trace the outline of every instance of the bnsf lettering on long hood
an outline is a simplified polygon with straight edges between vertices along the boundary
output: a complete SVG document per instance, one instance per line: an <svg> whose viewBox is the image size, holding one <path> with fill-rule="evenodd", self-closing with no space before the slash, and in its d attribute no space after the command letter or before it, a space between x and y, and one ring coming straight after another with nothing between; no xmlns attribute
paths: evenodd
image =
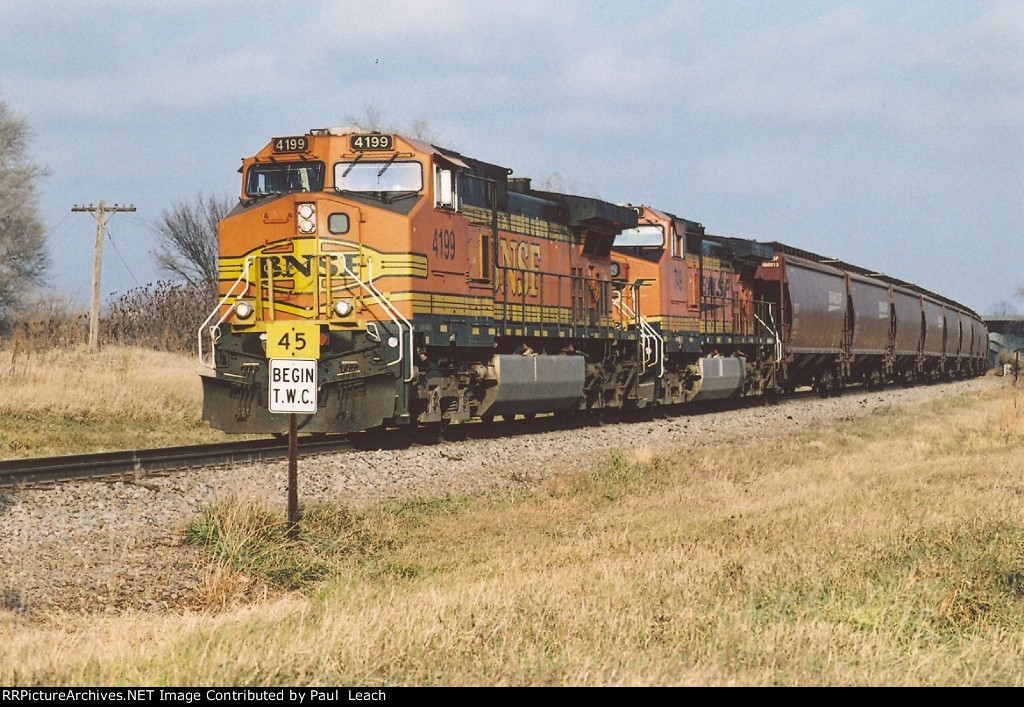
<svg viewBox="0 0 1024 707"><path fill-rule="evenodd" d="M539 275L541 268L541 249L540 245L522 241L518 242L502 237L499 241L499 266L514 269L514 276L510 278L508 284L511 294L516 295L525 293L531 296L539 296Z"/></svg>

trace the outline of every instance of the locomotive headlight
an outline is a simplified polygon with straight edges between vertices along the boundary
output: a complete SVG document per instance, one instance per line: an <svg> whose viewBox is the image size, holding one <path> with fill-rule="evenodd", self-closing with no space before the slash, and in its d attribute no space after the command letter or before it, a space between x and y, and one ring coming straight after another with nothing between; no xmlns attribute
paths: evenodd
<svg viewBox="0 0 1024 707"><path fill-rule="evenodd" d="M235 304L234 308L235 314L238 319L244 320L250 318L254 312L254 308L252 304L246 301L240 301Z"/></svg>
<svg viewBox="0 0 1024 707"><path fill-rule="evenodd" d="M334 311L337 316L342 317L348 316L353 310L353 305L348 300L338 300L334 305Z"/></svg>
<svg viewBox="0 0 1024 707"><path fill-rule="evenodd" d="M313 233L316 228L316 211L315 204L309 203L301 203L297 205L298 227L299 232L304 234Z"/></svg>

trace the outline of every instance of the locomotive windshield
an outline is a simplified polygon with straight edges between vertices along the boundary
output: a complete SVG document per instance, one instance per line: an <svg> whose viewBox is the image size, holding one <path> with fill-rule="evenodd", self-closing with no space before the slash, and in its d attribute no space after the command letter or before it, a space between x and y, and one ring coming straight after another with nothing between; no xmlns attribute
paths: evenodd
<svg viewBox="0 0 1024 707"><path fill-rule="evenodd" d="M249 168L246 179L246 194L250 197L256 197L296 192L322 191L324 180L324 162L279 162L270 164L256 164Z"/></svg>
<svg viewBox="0 0 1024 707"><path fill-rule="evenodd" d="M664 231L662 226L658 225L649 225L645 224L632 228L624 230L616 236L614 243L614 247L618 248L629 247L663 247L664 241Z"/></svg>
<svg viewBox="0 0 1024 707"><path fill-rule="evenodd" d="M374 161L356 160L337 163L334 168L335 176L335 190L340 191L367 192L419 192L423 187L422 165L418 162Z"/></svg>

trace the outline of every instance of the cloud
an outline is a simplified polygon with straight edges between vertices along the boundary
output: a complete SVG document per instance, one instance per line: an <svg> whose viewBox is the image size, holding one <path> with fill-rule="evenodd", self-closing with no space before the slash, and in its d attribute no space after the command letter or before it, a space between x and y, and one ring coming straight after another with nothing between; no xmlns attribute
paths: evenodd
<svg viewBox="0 0 1024 707"><path fill-rule="evenodd" d="M343 122L374 104L391 124L406 125L422 118L452 148L538 178L554 173L612 200L647 201L739 236L812 237L837 252L850 234L874 233L879 248L904 257L896 241L956 240L966 223L985 223L972 237L989 250L998 238L1019 239L1024 155L1024 4L1011 0L976 3L893 3L880 0L851 0L839 5L798 0L781 3L634 0L626 3L471 0L346 0L295 4L205 1L124 0L0 2L0 97L29 120L52 176L42 188L63 215L68 192L81 187L156 205L234 182L238 158L259 148L270 136Z"/></svg>
<svg viewBox="0 0 1024 707"><path fill-rule="evenodd" d="M1024 123L1024 4L1012 2L987 5L976 19L963 27L954 27L918 42L913 59L915 65L928 79L922 83L924 108L935 124L943 113L949 113L955 123L966 125L1000 125L1017 128Z"/></svg>
<svg viewBox="0 0 1024 707"><path fill-rule="evenodd" d="M540 0L520 0L514 3L486 0L350 0L344 3L320 3L309 26L320 31L311 34L309 38L319 48L342 47L353 44L366 48L375 46L392 49L430 45L446 53L466 58L466 52L479 57L482 49L503 44L509 35L523 36L524 32L540 31L551 25L551 4ZM577 14L580 10L569 5L558 12L561 16ZM501 60L499 56L491 55L492 59Z"/></svg>

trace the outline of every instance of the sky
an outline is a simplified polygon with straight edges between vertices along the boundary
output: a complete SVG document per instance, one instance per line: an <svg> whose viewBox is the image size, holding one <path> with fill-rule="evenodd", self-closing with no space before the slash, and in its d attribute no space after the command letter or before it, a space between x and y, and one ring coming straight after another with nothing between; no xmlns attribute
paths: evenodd
<svg viewBox="0 0 1024 707"><path fill-rule="evenodd" d="M109 218L101 284L104 300L167 277L156 268L156 223L164 212L208 194L237 196L240 161L274 138L379 115L388 126L427 125L433 142L543 182L618 203L643 203L703 223L709 233L784 243L877 270L952 298L982 314L1024 307L1024 103L1024 3L1018 0L666 1L324 0L282 3L257 0L0 0L0 99L31 128L30 158L48 171L36 189L52 255L51 292L87 304L91 287L95 217L71 209L104 201L137 207Z"/></svg>

